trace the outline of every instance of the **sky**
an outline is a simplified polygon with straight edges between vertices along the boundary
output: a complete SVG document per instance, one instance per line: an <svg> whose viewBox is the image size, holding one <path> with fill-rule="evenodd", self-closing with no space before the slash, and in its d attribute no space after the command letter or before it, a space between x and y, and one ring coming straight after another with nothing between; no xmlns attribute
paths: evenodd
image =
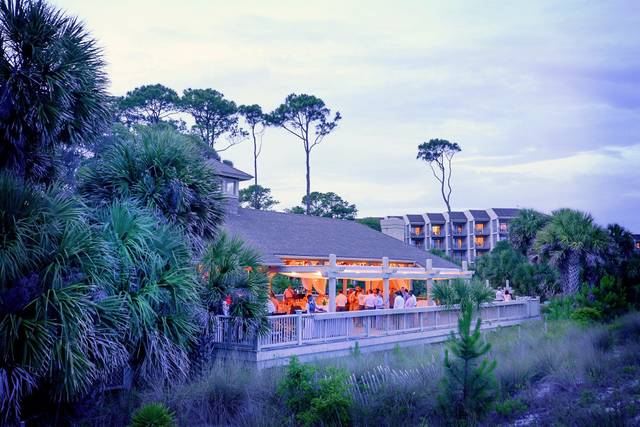
<svg viewBox="0 0 640 427"><path fill-rule="evenodd" d="M311 152L312 191L333 191L358 207L360 216L380 216L445 210L437 185L427 165L416 160L417 145L434 137L459 143L463 150L454 159L452 207L457 210L497 207L529 207L548 212L564 206L589 211L601 225L617 222L640 234L640 1L468 1L278 1L54 0L54 4L83 20L104 51L113 95L122 95L139 85L161 83L180 92L186 88L214 88L238 104L259 104L266 112L276 108L289 93L308 93L322 98L330 109L344 116L337 129ZM260 184L271 189L280 210L300 203L305 190L304 151L301 142L281 129L266 129L259 165ZM241 169L252 173L252 146L248 140L220 154Z"/></svg>

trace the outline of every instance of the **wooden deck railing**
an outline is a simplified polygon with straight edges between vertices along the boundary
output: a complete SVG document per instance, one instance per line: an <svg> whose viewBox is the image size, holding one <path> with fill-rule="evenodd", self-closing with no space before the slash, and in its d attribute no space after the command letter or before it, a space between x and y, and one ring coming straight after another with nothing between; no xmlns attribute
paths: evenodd
<svg viewBox="0 0 640 427"><path fill-rule="evenodd" d="M256 350L330 342L351 340L441 329L452 329L457 327L459 307L436 306L397 310L392 309L329 313L282 315L268 317L270 329L266 335L258 337L253 333L241 334L228 317L219 316L216 344L228 348L240 348ZM479 313L484 322L505 322L538 317L540 313L539 298L522 298L511 302L497 302L483 305Z"/></svg>

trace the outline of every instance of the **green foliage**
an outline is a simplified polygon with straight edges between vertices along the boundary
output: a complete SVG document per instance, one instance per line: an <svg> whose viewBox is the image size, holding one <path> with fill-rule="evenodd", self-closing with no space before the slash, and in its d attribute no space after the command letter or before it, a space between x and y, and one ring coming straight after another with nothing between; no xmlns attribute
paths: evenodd
<svg viewBox="0 0 640 427"><path fill-rule="evenodd" d="M273 206L280 203L272 197L270 189L259 185L251 185L244 189L240 190L239 194L240 198L240 202L244 208L245 207L262 210L271 210Z"/></svg>
<svg viewBox="0 0 640 427"><path fill-rule="evenodd" d="M143 406L134 413L132 417L132 421L129 427L176 427L175 414L173 413L161 403L150 403Z"/></svg>
<svg viewBox="0 0 640 427"><path fill-rule="evenodd" d="M438 397L442 409L457 419L475 420L488 412L495 398L496 381L493 372L496 367L496 361L490 361L486 358L479 360L490 351L491 347L490 343L482 343L482 338L480 333L481 319L477 319L473 332L471 332L471 325L473 314L472 306L467 306L458 321L458 337L452 332L444 355L445 375L442 382L442 392ZM450 354L456 357L451 359Z"/></svg>
<svg viewBox="0 0 640 427"><path fill-rule="evenodd" d="M380 218L378 217L365 217L363 218L355 218L356 222L358 222L371 228L377 231L381 231Z"/></svg>
<svg viewBox="0 0 640 427"><path fill-rule="evenodd" d="M575 297L569 296L557 296L552 298L547 305L542 307L542 311L545 316L546 320L565 320L570 318L575 308Z"/></svg>
<svg viewBox="0 0 640 427"><path fill-rule="evenodd" d="M314 365L301 364L296 357L292 357L287 369L285 376L278 384L278 393L284 400L287 407L301 425L306 426L329 425L350 425L351 419L350 409L353 403L348 384L348 375L345 370L329 367L320 372Z"/></svg>
<svg viewBox="0 0 640 427"><path fill-rule="evenodd" d="M201 291L201 299L209 315L209 323L212 323L216 315L222 314L222 302L227 295L233 297L229 313L234 323L243 331L256 331L260 334L268 332L267 313L267 295L268 279L265 273L261 271L259 254L236 237L229 237L226 233L222 233L219 237L208 246L200 263L199 269L204 281ZM205 333L204 342L208 339Z"/></svg>
<svg viewBox="0 0 640 427"><path fill-rule="evenodd" d="M559 291L557 284L557 271L544 261L537 264L531 264L525 256L516 250L506 241L499 241L493 251L477 260L476 267L476 272L479 279L488 280L495 286L505 285L507 279L519 295L539 296L543 298L549 298Z"/></svg>
<svg viewBox="0 0 640 427"><path fill-rule="evenodd" d="M207 240L215 237L224 215L224 200L214 168L203 159L200 149L188 138L171 129L139 128L137 132L122 139L118 138L104 149L79 170L79 190L93 206L101 206L110 204L112 200L132 199L156 212L163 221L179 226L185 232L193 248L200 252Z"/></svg>
<svg viewBox="0 0 640 427"><path fill-rule="evenodd" d="M108 123L109 115L107 107L107 80L104 70L104 63L100 49L86 31L80 20L67 15L43 1L8 0L0 2L0 141L0 169L10 169L20 177L48 183L55 178L60 162L56 150L88 143L101 134Z"/></svg>
<svg viewBox="0 0 640 427"><path fill-rule="evenodd" d="M578 307L571 313L570 318L580 323L585 324L597 321L602 318L602 313L600 310L590 307Z"/></svg>
<svg viewBox="0 0 640 427"><path fill-rule="evenodd" d="M147 210L129 201L116 202L98 211L97 220L111 251L111 280L105 290L110 295L123 299L129 316L124 340L129 351L130 363L139 379L146 381L163 380L185 376L189 367L188 353L196 337L197 327L194 317L195 311L199 305L197 281L191 262L191 254L181 233L173 227L159 223L156 217Z"/></svg>
<svg viewBox="0 0 640 427"><path fill-rule="evenodd" d="M595 224L591 214L569 209L561 209L554 212L547 225L537 233L533 251L537 260L547 261L551 265L557 267L560 272L563 292L568 295L574 294L579 290L579 286L583 273L603 264L604 260L603 256L610 243L610 239L605 230ZM594 277L583 277L588 281L592 282Z"/></svg>
<svg viewBox="0 0 640 427"><path fill-rule="evenodd" d="M127 357L125 349L118 339L123 330L126 315L121 308L121 302L117 296L101 295L102 287L110 278L110 254L105 243L86 220L86 212L76 198L54 187L41 191L1 171L0 176L0 391L1 424L19 418L22 399L35 390L45 386L55 402L65 402L87 393L96 380L105 378L123 365Z"/></svg>
<svg viewBox="0 0 640 427"><path fill-rule="evenodd" d="M357 213L357 209L355 204L351 204L332 192L323 193L317 192L312 192L307 196L303 196L302 200L302 204L309 207L309 215L330 218L354 220ZM292 213L303 214L306 212L304 206L296 206L289 211Z"/></svg>
<svg viewBox="0 0 640 427"><path fill-rule="evenodd" d="M590 308L600 313L600 317L604 317L610 319L623 313L628 310L629 304L625 290L620 280L606 274L600 279L599 283L592 287L585 285L576 298L576 303L586 308Z"/></svg>
<svg viewBox="0 0 640 427"><path fill-rule="evenodd" d="M461 261L453 258L447 254L444 250L434 248L429 250L432 254L451 262L460 266L461 265Z"/></svg>
<svg viewBox="0 0 640 427"><path fill-rule="evenodd" d="M528 409L527 405L520 399L516 398L517 399L507 399L501 402L497 402L494 407L496 412L500 415L507 418L512 416L518 413L522 413Z"/></svg>
<svg viewBox="0 0 640 427"><path fill-rule="evenodd" d="M549 216L532 209L521 209L518 214L509 224L509 241L513 247L523 255L527 255L531 248L535 239L537 233L546 225L549 220Z"/></svg>
<svg viewBox="0 0 640 427"><path fill-rule="evenodd" d="M179 98L176 92L172 89L159 84L144 85L128 92L118 103L118 109L124 120L128 125L139 124L153 125L165 120L171 115L176 112Z"/></svg>
<svg viewBox="0 0 640 427"><path fill-rule="evenodd" d="M467 307L478 308L481 304L492 302L495 297L494 291L483 283L479 281L472 281L468 282L461 279L451 280L451 284L447 281L443 280L435 281L432 290L432 297L443 305L451 306L459 303L463 312Z"/></svg>
<svg viewBox="0 0 640 427"><path fill-rule="evenodd" d="M247 135L244 131L238 127L238 109L235 102L225 99L223 94L213 89L193 89L189 88L184 91L179 103L181 110L191 115L195 122L193 129L194 133L198 134L206 144L212 148L217 152L223 151L240 142ZM228 145L223 148L216 146L219 139L225 133L228 137Z"/></svg>

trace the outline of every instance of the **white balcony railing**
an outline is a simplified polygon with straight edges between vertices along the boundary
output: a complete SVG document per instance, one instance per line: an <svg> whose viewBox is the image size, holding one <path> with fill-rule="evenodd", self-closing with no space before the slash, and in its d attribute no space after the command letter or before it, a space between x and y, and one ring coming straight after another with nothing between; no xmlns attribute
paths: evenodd
<svg viewBox="0 0 640 427"><path fill-rule="evenodd" d="M392 309L329 313L281 315L268 317L270 329L266 335L257 338L254 334L241 334L228 317L219 316L215 344L226 347L248 348L254 350L293 346L298 346L330 342L354 340L441 329L452 329L456 327L459 310L457 306L452 307L436 306L397 310ZM486 304L481 307L480 316L485 322L505 322L515 320L522 320L540 316L539 298L523 298L515 301Z"/></svg>

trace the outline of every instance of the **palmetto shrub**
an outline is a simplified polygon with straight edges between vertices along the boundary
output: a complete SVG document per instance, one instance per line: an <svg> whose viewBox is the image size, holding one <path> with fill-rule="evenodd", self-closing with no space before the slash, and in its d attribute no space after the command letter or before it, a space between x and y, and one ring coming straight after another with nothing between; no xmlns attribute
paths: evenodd
<svg viewBox="0 0 640 427"><path fill-rule="evenodd" d="M79 191L94 206L108 205L113 200L131 199L152 210L164 221L180 227L188 238L192 248L199 252L206 246L206 241L215 237L224 215L224 200L215 171L205 160L201 149L188 137L166 127L139 127L135 132L114 137L114 141L105 145L102 151L78 171Z"/></svg>
<svg viewBox="0 0 640 427"><path fill-rule="evenodd" d="M161 403L149 403L140 408L133 414L132 421L129 427L176 427L175 419L175 415L171 412Z"/></svg>
<svg viewBox="0 0 640 427"><path fill-rule="evenodd" d="M466 305L470 305L476 308L482 304L490 302L494 300L495 295L494 291L483 283L476 280L468 282L460 279L456 279L451 281L436 281L433 286L432 293L433 298L444 305L451 305L460 304L463 310Z"/></svg>
<svg viewBox="0 0 640 427"><path fill-rule="evenodd" d="M0 176L0 407L0 424L19 418L21 402L32 392L49 386L48 394L57 402L68 401L88 391L92 385L123 365L126 360L126 350L118 339L123 330L126 318L118 295L107 295L101 292L101 285L108 277L110 269L109 252L103 240L89 225L84 209L77 199L56 188L40 191L3 172Z"/></svg>
<svg viewBox="0 0 640 427"><path fill-rule="evenodd" d="M128 322L124 340L129 351L129 361L138 378L144 381L173 378L186 375L189 367L188 354L195 338L197 326L194 316L199 306L195 271L191 263L191 254L179 230L162 223L146 209L139 206L134 202L117 201L97 212L97 225L101 230L111 253L112 263L111 268L112 280L104 290L107 294L123 299L128 316Z"/></svg>

